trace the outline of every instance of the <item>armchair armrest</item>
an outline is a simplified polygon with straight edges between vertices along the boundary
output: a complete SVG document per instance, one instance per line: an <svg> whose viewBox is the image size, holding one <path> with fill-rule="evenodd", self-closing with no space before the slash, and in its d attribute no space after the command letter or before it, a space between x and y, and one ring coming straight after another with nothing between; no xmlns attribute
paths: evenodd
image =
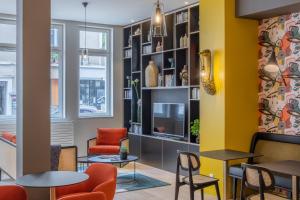
<svg viewBox="0 0 300 200"><path fill-rule="evenodd" d="M89 155L89 148L93 146L96 146L96 137L92 138L87 141L87 155Z"/></svg>
<svg viewBox="0 0 300 200"><path fill-rule="evenodd" d="M127 148L129 154L129 138L127 137L124 138L123 137L120 141L120 148L124 147L123 146Z"/></svg>
<svg viewBox="0 0 300 200"><path fill-rule="evenodd" d="M107 199L113 199L116 191L116 180L112 179L110 180L105 182L101 184L100 184L94 188L92 192L104 192L106 195Z"/></svg>

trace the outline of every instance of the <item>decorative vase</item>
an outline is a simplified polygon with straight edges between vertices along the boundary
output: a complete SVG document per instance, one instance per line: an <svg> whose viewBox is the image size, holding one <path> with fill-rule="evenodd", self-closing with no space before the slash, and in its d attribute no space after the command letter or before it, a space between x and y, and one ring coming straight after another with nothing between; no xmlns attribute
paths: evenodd
<svg viewBox="0 0 300 200"><path fill-rule="evenodd" d="M180 73L180 78L182 82L182 86L184 86L188 85L188 79L189 79L187 66L185 64L181 72Z"/></svg>
<svg viewBox="0 0 300 200"><path fill-rule="evenodd" d="M149 61L149 65L146 67L145 74L145 83L146 87L157 87L158 83L158 75L159 71L158 68L153 61Z"/></svg>
<svg viewBox="0 0 300 200"><path fill-rule="evenodd" d="M142 105L141 99L138 99L137 104L137 123L141 123L141 103Z"/></svg>
<svg viewBox="0 0 300 200"><path fill-rule="evenodd" d="M120 159L122 160L126 160L127 158L127 154L128 156L127 152L120 152Z"/></svg>

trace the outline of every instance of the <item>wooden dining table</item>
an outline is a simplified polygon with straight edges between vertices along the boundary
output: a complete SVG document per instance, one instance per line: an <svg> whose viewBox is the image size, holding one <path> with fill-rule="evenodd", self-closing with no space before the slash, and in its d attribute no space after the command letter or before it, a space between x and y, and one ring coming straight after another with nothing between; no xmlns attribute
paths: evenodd
<svg viewBox="0 0 300 200"><path fill-rule="evenodd" d="M265 163L256 164L256 166L262 167L268 169L274 173L282 174L283 175L287 175L292 177L292 199L294 200L298 200L299 198L299 187L300 167L300 161L290 160L280 160L282 161L263 162Z"/></svg>

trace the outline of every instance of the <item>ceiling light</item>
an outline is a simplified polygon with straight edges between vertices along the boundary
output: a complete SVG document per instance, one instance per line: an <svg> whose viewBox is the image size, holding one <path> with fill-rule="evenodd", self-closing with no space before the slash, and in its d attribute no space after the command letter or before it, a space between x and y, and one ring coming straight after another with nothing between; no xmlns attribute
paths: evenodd
<svg viewBox="0 0 300 200"><path fill-rule="evenodd" d="M185 1L184 4L187 5L190 3L187 1Z"/></svg>
<svg viewBox="0 0 300 200"><path fill-rule="evenodd" d="M157 3L154 4L153 12L151 20L150 33L152 37L165 37L167 36L166 23L165 17L164 8L163 4L158 0Z"/></svg>
<svg viewBox="0 0 300 200"><path fill-rule="evenodd" d="M85 26L84 24L85 30L85 46L83 50L82 51L81 60L82 58L82 63L86 63L87 60L88 62L88 56L87 41L86 34L87 30L86 32L87 26L87 15L86 13L88 2L83 2L82 4L85 10Z"/></svg>

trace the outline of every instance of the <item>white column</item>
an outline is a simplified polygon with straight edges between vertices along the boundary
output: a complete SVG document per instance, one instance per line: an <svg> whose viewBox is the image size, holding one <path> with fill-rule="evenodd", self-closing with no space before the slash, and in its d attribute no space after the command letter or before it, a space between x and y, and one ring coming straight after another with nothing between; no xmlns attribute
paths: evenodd
<svg viewBox="0 0 300 200"><path fill-rule="evenodd" d="M50 12L51 4L51 0L17 0L17 89L17 177L27 174L46 171L50 169L50 105L50 31L51 17ZM27 191L29 192L29 200L34 200L49 199L49 190L43 189L32 189Z"/></svg>

